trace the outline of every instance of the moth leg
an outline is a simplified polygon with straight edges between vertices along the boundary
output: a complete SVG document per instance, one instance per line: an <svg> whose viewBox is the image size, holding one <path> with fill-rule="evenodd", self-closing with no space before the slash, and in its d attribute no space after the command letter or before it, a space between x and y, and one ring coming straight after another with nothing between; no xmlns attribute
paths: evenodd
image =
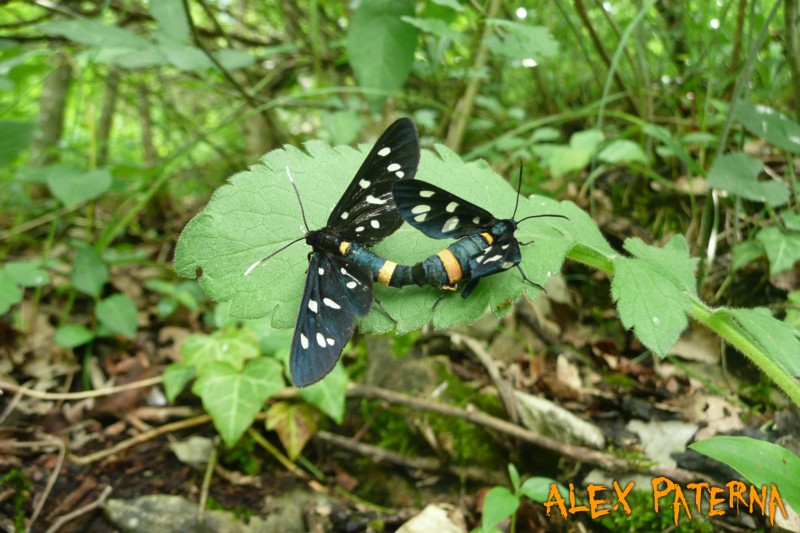
<svg viewBox="0 0 800 533"><path fill-rule="evenodd" d="M546 294L547 292L545 288L541 285L529 279L519 265L516 265L516 267L519 271L523 279L523 280L536 287Z"/></svg>
<svg viewBox="0 0 800 533"><path fill-rule="evenodd" d="M374 301L382 312L396 325L398 321L392 317L392 315L388 312L379 299L375 298L374 297Z"/></svg>
<svg viewBox="0 0 800 533"><path fill-rule="evenodd" d="M535 242L535 240L530 240L532 241L522 242L520 240L519 244L520 246L524 246L529 245Z"/></svg>

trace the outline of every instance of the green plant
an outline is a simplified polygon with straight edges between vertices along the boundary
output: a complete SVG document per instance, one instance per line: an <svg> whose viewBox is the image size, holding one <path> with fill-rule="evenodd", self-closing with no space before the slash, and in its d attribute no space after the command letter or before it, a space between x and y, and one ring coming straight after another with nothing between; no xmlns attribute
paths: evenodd
<svg viewBox="0 0 800 533"><path fill-rule="evenodd" d="M510 532L514 533L516 529L516 512L519 507L522 497L541 503L547 501L551 486L555 484L562 495L567 494L567 489L551 479L542 477L530 477L521 482L519 472L513 464L508 464L508 471L513 491L503 486L495 486L487 492L484 498L482 509L482 518L480 527L472 530L472 533L494 533L499 531L495 526L507 518L511 518Z"/></svg>
<svg viewBox="0 0 800 533"><path fill-rule="evenodd" d="M14 524L15 532L21 532L26 530L25 517L25 504L27 500L31 499L31 492L32 484L25 474L20 469L14 469L5 474L0 481L0 486L8 486L12 487L13 493L11 500L13 511L12 519Z"/></svg>

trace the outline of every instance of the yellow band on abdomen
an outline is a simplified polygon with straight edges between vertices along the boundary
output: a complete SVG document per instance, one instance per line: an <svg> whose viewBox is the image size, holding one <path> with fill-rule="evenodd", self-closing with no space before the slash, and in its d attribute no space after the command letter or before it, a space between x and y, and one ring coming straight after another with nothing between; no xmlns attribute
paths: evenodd
<svg viewBox="0 0 800 533"><path fill-rule="evenodd" d="M482 233L481 236L485 238L487 242L487 244L491 245L492 244L494 239L490 233L486 232Z"/></svg>
<svg viewBox="0 0 800 533"><path fill-rule="evenodd" d="M453 253L449 249L445 249L436 254L442 262L448 277L449 284L455 284L462 278L462 269Z"/></svg>
<svg viewBox="0 0 800 533"><path fill-rule="evenodd" d="M385 286L389 286L393 273L397 264L391 261L387 260L380 269L378 274L377 281Z"/></svg>
<svg viewBox="0 0 800 533"><path fill-rule="evenodd" d="M342 256L345 256L349 248L351 243L347 241L342 241L340 245L339 250Z"/></svg>

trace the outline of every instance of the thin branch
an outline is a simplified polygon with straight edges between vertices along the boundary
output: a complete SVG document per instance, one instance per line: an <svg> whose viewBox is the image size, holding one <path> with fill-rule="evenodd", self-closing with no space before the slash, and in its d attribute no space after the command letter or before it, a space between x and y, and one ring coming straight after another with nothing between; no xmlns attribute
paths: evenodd
<svg viewBox="0 0 800 533"><path fill-rule="evenodd" d="M47 439L42 441L24 442L11 442L9 446L19 448L28 448L37 449L52 446L58 448L58 455L56 463L49 477L45 487L34 507L30 520L25 530L27 533L32 530L33 525L41 512L48 497L62 468L66 451L66 447L62 441L54 437L47 435Z"/></svg>
<svg viewBox="0 0 800 533"><path fill-rule="evenodd" d="M104 507L106 501L111 494L113 489L109 484L102 491L98 498L92 502L82 507L64 515L55 520L51 526L51 527L46 530L46 533L54 533L61 529L62 526L78 517L88 513L98 508Z"/></svg>
<svg viewBox="0 0 800 533"><path fill-rule="evenodd" d="M39 391L7 382L0 382L0 391L7 390L37 399L48 400L79 400L105 396L129 390L152 386L159 384L163 381L161 376L107 388L73 393L54 393Z"/></svg>
<svg viewBox="0 0 800 533"><path fill-rule="evenodd" d="M208 415L202 415L195 417L164 425L142 433L115 445L110 448L83 456L71 455L70 459L73 463L83 465L91 463L122 451L126 449L156 437L160 435L208 423L212 418Z"/></svg>
<svg viewBox="0 0 800 533"><path fill-rule="evenodd" d="M412 470L419 470L431 472L447 472L455 476L463 477L496 485L505 485L507 481L506 477L498 471L486 469L475 466L462 466L446 464L435 458L421 457L407 457L401 454L378 447L358 442L352 439L331 433L323 430L316 433L315 438L361 455L372 458L376 463L387 462L399 465Z"/></svg>

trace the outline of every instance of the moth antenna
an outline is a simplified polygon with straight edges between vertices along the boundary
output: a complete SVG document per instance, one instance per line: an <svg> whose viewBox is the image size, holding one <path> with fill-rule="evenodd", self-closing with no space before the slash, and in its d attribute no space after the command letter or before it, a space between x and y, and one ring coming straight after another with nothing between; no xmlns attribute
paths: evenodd
<svg viewBox="0 0 800 533"><path fill-rule="evenodd" d="M518 182L517 193L514 210L511 219L514 219L518 208L521 189L522 174L523 170L523 165L521 159L520 161L519 178Z"/></svg>
<svg viewBox="0 0 800 533"><path fill-rule="evenodd" d="M307 232L311 231L307 223L305 214L304 209L300 195L290 171L288 165L284 167L296 194L299 203L304 224Z"/></svg>
<svg viewBox="0 0 800 533"><path fill-rule="evenodd" d="M515 222L518 224L526 220L536 218L542 218L546 217L561 218L569 220L566 216L558 214L542 214L538 215L533 215L525 217Z"/></svg>
<svg viewBox="0 0 800 533"><path fill-rule="evenodd" d="M265 257L259 260L254 263L244 272L244 276L248 276L255 268L265 261L288 248L292 245L304 240L305 236L294 240L287 244Z"/></svg>

